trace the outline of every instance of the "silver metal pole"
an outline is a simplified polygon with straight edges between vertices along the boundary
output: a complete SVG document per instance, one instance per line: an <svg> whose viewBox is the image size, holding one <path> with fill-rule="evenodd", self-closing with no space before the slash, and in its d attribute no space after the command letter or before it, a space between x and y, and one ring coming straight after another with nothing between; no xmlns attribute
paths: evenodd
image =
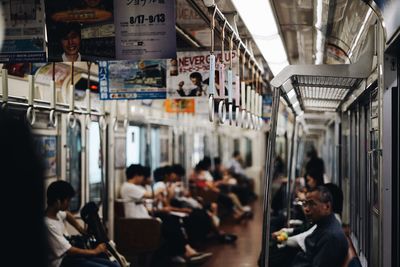
<svg viewBox="0 0 400 267"><path fill-rule="evenodd" d="M272 107L271 121L270 128L270 132L268 140L267 149L265 169L264 180L264 190L263 213L262 245L261 256L261 267L268 267L269 247L270 217L271 205L270 196L270 192L272 180L275 152L275 148L276 132L278 116L279 105L281 92L280 93L280 88L274 88L273 94Z"/></svg>
<svg viewBox="0 0 400 267"><path fill-rule="evenodd" d="M289 222L291 218L290 216L291 198L291 185L293 178L293 174L295 161L294 156L294 149L297 144L296 139L298 123L297 125L296 115L295 114L294 121L294 125L292 133L291 143L290 160L288 173L287 190L287 226L289 226Z"/></svg>

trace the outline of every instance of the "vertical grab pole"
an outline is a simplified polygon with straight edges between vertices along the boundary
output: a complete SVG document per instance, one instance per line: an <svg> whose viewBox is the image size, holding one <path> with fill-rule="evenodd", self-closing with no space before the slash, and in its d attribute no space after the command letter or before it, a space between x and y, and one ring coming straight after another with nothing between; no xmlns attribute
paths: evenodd
<svg viewBox="0 0 400 267"><path fill-rule="evenodd" d="M225 30L227 23L225 19L222 29L221 50L221 60L219 64L219 93L220 99L218 105L219 124L224 124L226 120L226 115L225 94L225 52L224 48L225 38Z"/></svg>
<svg viewBox="0 0 400 267"><path fill-rule="evenodd" d="M233 123L233 61L232 57L233 53L233 44L234 32L232 32L229 45L229 55L230 63L228 71L228 102L229 120L229 124L232 125Z"/></svg>
<svg viewBox="0 0 400 267"><path fill-rule="evenodd" d="M263 215L262 243L261 258L261 267L268 267L269 248L270 216L271 205L270 196L270 190L272 181L273 169L275 153L275 144L277 123L280 98L280 88L274 88L272 106L271 122L270 133L268 138L266 159L264 179L265 180L264 187Z"/></svg>
<svg viewBox="0 0 400 267"><path fill-rule="evenodd" d="M293 179L294 163L295 165L294 154L294 149L296 145L297 147L297 142L295 143L297 132L298 123L297 122L297 116L294 116L294 124L291 141L290 161L289 166L288 176L287 187L287 226L289 227L290 216L291 198L291 184Z"/></svg>
<svg viewBox="0 0 400 267"><path fill-rule="evenodd" d="M87 72L88 78L87 82L86 95L86 117L85 121L86 129L89 129L91 121L91 95L90 91L91 75L91 68L92 62L87 62Z"/></svg>
<svg viewBox="0 0 400 267"><path fill-rule="evenodd" d="M2 103L1 107L2 109L6 109L7 108L8 100L8 71L7 69L3 69L2 72Z"/></svg>
<svg viewBox="0 0 400 267"><path fill-rule="evenodd" d="M239 118L240 114L240 47L241 43L239 42L237 46L237 54L238 60L237 69L237 73L235 77L235 106L236 104L235 111L235 116L236 126L239 126L239 122L240 122Z"/></svg>
<svg viewBox="0 0 400 267"><path fill-rule="evenodd" d="M215 65L214 44L214 37L215 21L215 17L217 10L217 6L215 6L212 19L211 36L211 43L210 60L209 81L209 92L208 103L209 121L212 122L214 121L214 104L215 84Z"/></svg>

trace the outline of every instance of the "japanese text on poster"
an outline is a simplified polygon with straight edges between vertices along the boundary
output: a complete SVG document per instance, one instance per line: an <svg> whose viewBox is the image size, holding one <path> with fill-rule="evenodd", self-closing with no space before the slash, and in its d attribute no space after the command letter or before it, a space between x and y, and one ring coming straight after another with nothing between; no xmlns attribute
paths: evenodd
<svg viewBox="0 0 400 267"><path fill-rule="evenodd" d="M207 97L209 80L210 57L209 52L204 51L196 52L177 52L177 58L169 60L168 67L168 77L167 82L168 88L167 97L170 98L195 97ZM235 76L237 70L238 58L235 51L232 53L233 67L233 76ZM219 74L218 67L216 67L215 76L215 82L217 94L220 92L221 86L219 80ZM225 52L224 60L225 68L225 73L228 69L229 65L229 52ZM217 65L222 60L222 54L219 52L215 52ZM227 75L225 75L225 92L227 89Z"/></svg>
<svg viewBox="0 0 400 267"><path fill-rule="evenodd" d="M147 59L161 59L172 58L176 56L176 42L175 19L175 0L127 0L125 1L115 1L114 8L116 16L115 21L116 55L117 59L128 59L132 60Z"/></svg>
<svg viewBox="0 0 400 267"><path fill-rule="evenodd" d="M42 0L4 0L2 3L3 18L5 23L5 36L3 45L0 51L0 62L4 63L25 62L46 62L45 43L44 8Z"/></svg>
<svg viewBox="0 0 400 267"><path fill-rule="evenodd" d="M165 60L142 60L140 61L103 61L99 62L100 99L107 99L166 99L166 64Z"/></svg>

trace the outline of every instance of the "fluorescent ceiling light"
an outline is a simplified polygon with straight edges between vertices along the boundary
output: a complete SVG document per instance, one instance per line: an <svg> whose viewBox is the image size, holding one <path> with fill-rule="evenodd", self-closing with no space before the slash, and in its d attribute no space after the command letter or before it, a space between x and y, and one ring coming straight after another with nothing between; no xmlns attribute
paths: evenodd
<svg viewBox="0 0 400 267"><path fill-rule="evenodd" d="M275 76L286 66L289 64L284 46L280 35L278 29L274 14L269 1L263 0L252 0L251 2L242 0L231 0L244 23L251 34L260 51L267 62L272 72Z"/></svg>

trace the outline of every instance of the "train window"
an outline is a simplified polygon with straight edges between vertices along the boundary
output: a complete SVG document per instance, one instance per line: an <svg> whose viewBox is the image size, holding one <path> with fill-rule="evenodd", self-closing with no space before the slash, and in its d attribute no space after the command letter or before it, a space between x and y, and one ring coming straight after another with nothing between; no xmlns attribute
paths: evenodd
<svg viewBox="0 0 400 267"><path fill-rule="evenodd" d="M142 149L141 143L142 145L142 139L141 128L138 126L129 126L127 130L127 138L126 142L127 148L127 158L126 156L127 162L126 161L127 166L128 166L132 164L140 164L141 162Z"/></svg>
<svg viewBox="0 0 400 267"><path fill-rule="evenodd" d="M167 165L169 164L169 131L168 127L160 127L159 130L159 148L160 166Z"/></svg>
<svg viewBox="0 0 400 267"><path fill-rule="evenodd" d="M245 164L246 168L252 166L252 142L250 138L246 137L245 140L246 140L245 145L246 143L245 158Z"/></svg>
<svg viewBox="0 0 400 267"><path fill-rule="evenodd" d="M193 166L197 164L198 162L204 158L204 135L200 133L195 133L193 137L194 137L194 143L192 159L192 164Z"/></svg>
<svg viewBox="0 0 400 267"><path fill-rule="evenodd" d="M151 164L152 170L156 169L156 168L160 167L160 133L159 128L151 128Z"/></svg>
<svg viewBox="0 0 400 267"><path fill-rule="evenodd" d="M100 204L101 199L102 185L103 187L102 180L102 175L101 170L102 172L101 150L100 131L99 127L99 123L93 121L90 123L89 136L89 140L88 144L89 148L88 154L89 160L89 191L89 200Z"/></svg>
<svg viewBox="0 0 400 267"><path fill-rule="evenodd" d="M179 160L178 162L182 164L185 164L185 150L186 144L185 137L185 133L181 133L183 134L179 135L179 141L178 139L179 145L178 143L179 153Z"/></svg>
<svg viewBox="0 0 400 267"><path fill-rule="evenodd" d="M236 139L233 140L234 147L234 151L240 151L240 140L236 138Z"/></svg>
<svg viewBox="0 0 400 267"><path fill-rule="evenodd" d="M211 140L210 136L206 135L204 135L204 156L212 157L211 156L211 149L210 151L211 145Z"/></svg>
<svg viewBox="0 0 400 267"><path fill-rule="evenodd" d="M82 148L81 137L81 125L78 119L74 128L67 127L67 155L66 174L66 178L68 182L72 185L75 190L76 194L71 200L69 209L73 212L78 211L80 207L82 195L81 194L82 174L81 159Z"/></svg>

